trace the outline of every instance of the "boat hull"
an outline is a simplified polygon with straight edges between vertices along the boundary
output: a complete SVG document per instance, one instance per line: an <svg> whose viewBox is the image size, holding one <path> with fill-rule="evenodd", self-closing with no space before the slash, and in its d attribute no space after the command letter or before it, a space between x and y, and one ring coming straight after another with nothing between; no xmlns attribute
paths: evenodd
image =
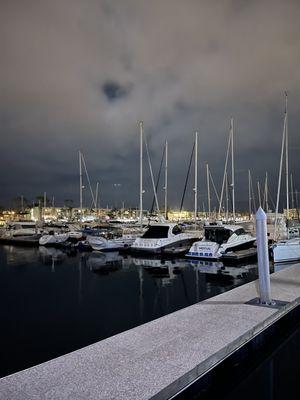
<svg viewBox="0 0 300 400"><path fill-rule="evenodd" d="M296 261L300 260L300 239L298 238L280 242L274 245L272 250L274 263L279 263Z"/></svg>

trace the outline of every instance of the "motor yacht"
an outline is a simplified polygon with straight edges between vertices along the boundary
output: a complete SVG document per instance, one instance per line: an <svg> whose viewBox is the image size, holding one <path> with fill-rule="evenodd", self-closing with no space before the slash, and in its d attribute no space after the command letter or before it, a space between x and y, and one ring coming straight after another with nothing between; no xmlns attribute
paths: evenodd
<svg viewBox="0 0 300 400"><path fill-rule="evenodd" d="M248 233L246 233L243 227L239 225L212 224L204 227L204 236L202 240L193 243L186 256L196 258L216 260L221 259L225 253L246 249L253 247L256 238Z"/></svg>
<svg viewBox="0 0 300 400"><path fill-rule="evenodd" d="M131 247L131 251L136 252L159 254L177 254L186 253L191 246L193 242L200 240L200 231L189 232L185 232L179 224L173 223L158 223L149 225L144 234L140 237L136 239Z"/></svg>

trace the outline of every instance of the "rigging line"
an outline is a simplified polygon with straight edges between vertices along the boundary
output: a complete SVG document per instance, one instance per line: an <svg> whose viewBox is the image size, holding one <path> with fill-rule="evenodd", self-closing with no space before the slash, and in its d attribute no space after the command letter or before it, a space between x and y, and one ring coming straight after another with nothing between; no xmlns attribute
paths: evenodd
<svg viewBox="0 0 300 400"><path fill-rule="evenodd" d="M213 187L218 203L220 204L220 198L217 192L216 187L214 183L214 181L212 177L212 175L209 169L209 174Z"/></svg>
<svg viewBox="0 0 300 400"><path fill-rule="evenodd" d="M254 209L254 213L256 213L257 209L256 203L256 199L254 191L253 184L252 176L251 175L250 180L251 191L253 203Z"/></svg>
<svg viewBox="0 0 300 400"><path fill-rule="evenodd" d="M144 135L144 139L147 155L148 161L150 172L151 178L153 189L156 205L158 213L160 213L158 202L157 195L154 182L152 167L150 157L148 146L146 138L146 135Z"/></svg>
<svg viewBox="0 0 300 400"><path fill-rule="evenodd" d="M165 154L165 146L164 146L161 160L158 174L156 183L156 187L155 188L156 192L157 192L160 179L162 167ZM155 197L155 196L153 196L153 199L150 213L151 215L154 209Z"/></svg>
<svg viewBox="0 0 300 400"><path fill-rule="evenodd" d="M86 165L84 156L81 152L81 155L85 171L91 194L93 202L93 203L95 206L96 207L95 199L94 196L90 181L89 174L88 174Z"/></svg>
<svg viewBox="0 0 300 400"><path fill-rule="evenodd" d="M193 158L194 151L195 147L195 142L194 142L190 158L187 174L184 187L183 193L181 201L180 209L180 213L181 213L185 196L187 185L189 177L191 166Z"/></svg>

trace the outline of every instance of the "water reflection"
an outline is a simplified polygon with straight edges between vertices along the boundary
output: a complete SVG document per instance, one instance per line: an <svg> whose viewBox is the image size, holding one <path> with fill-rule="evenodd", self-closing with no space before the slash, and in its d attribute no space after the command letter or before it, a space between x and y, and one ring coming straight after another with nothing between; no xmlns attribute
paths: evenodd
<svg viewBox="0 0 300 400"><path fill-rule="evenodd" d="M86 264L91 271L96 272L103 275L106 275L112 272L120 270L122 266L123 257L117 252L100 252L94 251L89 254L87 259Z"/></svg>

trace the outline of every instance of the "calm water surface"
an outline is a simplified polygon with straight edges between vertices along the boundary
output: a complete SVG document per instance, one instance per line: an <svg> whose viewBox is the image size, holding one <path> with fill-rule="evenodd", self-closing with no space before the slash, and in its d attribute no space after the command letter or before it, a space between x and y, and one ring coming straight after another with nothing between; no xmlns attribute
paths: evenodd
<svg viewBox="0 0 300 400"><path fill-rule="evenodd" d="M257 268L255 264L236 267L226 267L221 263L193 262L185 259L165 260L124 257L116 253L89 252L85 253L67 253L57 249L47 248L26 248L10 246L0 246L0 309L1 327L0 376L4 376L77 349L200 301L257 278Z"/></svg>

